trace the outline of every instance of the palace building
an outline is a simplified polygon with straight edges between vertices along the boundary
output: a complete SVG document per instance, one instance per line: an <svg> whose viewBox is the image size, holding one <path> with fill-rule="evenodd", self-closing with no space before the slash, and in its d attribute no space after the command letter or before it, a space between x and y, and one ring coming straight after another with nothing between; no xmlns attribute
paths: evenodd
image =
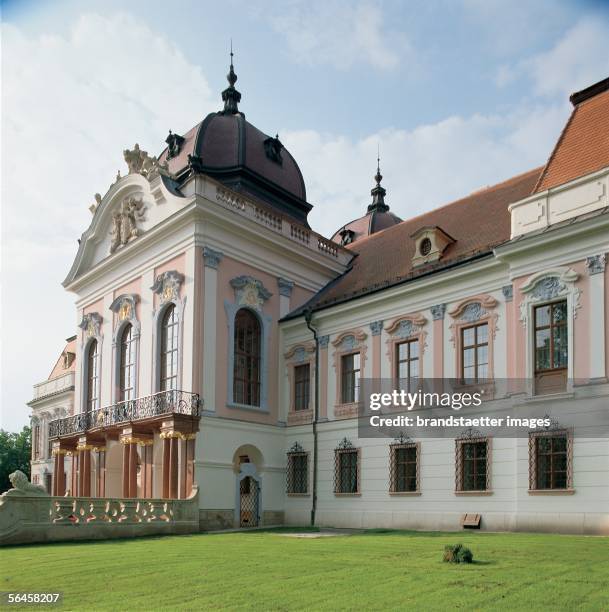
<svg viewBox="0 0 609 612"><path fill-rule="evenodd" d="M184 499L198 495L200 527L212 529L278 524L429 529L458 529L469 522L488 530L525 530L609 534L609 434L602 426L609 417L609 282L606 260L609 249L609 78L571 96L573 111L546 164L409 220L396 215L408 205L390 201L378 167L369 205L362 217L345 223L329 240L310 228L305 178L278 136L267 136L245 118L232 61L221 107L184 134L169 132L163 152L154 157L136 146L123 152L128 168L91 207L92 217L63 286L75 295L78 325L48 380L34 387L32 475L55 496L121 499ZM553 425L517 436L485 435L471 430L451 436L360 436L357 416L362 414L363 381L377 378L412 387L424 379L477 381L525 381L500 397L496 388L483 405L508 401L511 417L553 413Z"/></svg>

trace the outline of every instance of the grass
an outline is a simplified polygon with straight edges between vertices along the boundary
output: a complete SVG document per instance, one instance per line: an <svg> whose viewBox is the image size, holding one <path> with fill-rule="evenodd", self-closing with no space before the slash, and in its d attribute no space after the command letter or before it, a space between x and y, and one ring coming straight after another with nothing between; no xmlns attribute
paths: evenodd
<svg viewBox="0 0 609 612"><path fill-rule="evenodd" d="M325 610L436 609L609 610L609 538L527 534L384 532L376 530L346 537L304 539L285 537L271 531L181 536L132 540L13 547L2 550L2 591L64 591L63 610L179 610L224 609L269 610ZM473 550L475 563L471 565L442 564L443 546L460 542Z"/></svg>

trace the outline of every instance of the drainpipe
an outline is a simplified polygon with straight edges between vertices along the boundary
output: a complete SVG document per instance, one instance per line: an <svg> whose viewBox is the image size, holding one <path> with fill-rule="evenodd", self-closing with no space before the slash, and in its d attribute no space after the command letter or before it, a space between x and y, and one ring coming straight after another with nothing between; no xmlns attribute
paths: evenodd
<svg viewBox="0 0 609 612"><path fill-rule="evenodd" d="M311 325L312 319L312 309L308 308L305 312L305 321L308 328L313 334L315 343L315 377L314 400L314 411L312 423L313 443L312 500L310 523L312 527L315 526L317 502L317 486L318 464L318 446L317 425L319 413L319 341L316 328Z"/></svg>

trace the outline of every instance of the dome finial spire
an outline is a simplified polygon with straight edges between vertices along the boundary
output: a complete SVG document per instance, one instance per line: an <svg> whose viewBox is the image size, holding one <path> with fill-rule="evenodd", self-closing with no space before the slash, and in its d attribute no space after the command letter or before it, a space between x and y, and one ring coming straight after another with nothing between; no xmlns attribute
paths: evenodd
<svg viewBox="0 0 609 612"><path fill-rule="evenodd" d="M238 104L241 99L241 94L234 86L238 77L234 71L233 60L234 53L233 52L232 39L231 37L230 48L230 63L229 72L227 75L227 80L230 86L222 92L222 99L224 102L224 109L222 112L225 114L234 114L239 113Z"/></svg>
<svg viewBox="0 0 609 612"><path fill-rule="evenodd" d="M370 191L373 199L371 204L367 208L367 213L378 212L386 212L389 210L389 206L385 203L384 198L386 194L386 190L380 185L383 177L380 171L380 145L377 145L377 171L375 177L376 186Z"/></svg>

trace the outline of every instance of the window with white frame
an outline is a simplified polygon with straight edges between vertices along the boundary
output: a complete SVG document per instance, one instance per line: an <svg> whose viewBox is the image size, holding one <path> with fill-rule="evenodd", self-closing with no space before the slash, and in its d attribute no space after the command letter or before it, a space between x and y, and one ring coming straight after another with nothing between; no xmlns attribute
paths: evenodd
<svg viewBox="0 0 609 612"><path fill-rule="evenodd" d="M89 412L99 408L99 381L98 377L99 373L98 367L99 363L99 345L96 339L92 339L87 347L86 364L87 362L86 379L86 410Z"/></svg>
<svg viewBox="0 0 609 612"><path fill-rule="evenodd" d="M135 399L135 352L136 348L132 325L127 323L120 334L119 351L119 401L129 401Z"/></svg>
<svg viewBox="0 0 609 612"><path fill-rule="evenodd" d="M161 340L160 351L160 376L159 380L160 390L165 391L177 389L178 368L178 333L179 327L177 314L175 305L172 303L166 307L161 320L160 333Z"/></svg>

